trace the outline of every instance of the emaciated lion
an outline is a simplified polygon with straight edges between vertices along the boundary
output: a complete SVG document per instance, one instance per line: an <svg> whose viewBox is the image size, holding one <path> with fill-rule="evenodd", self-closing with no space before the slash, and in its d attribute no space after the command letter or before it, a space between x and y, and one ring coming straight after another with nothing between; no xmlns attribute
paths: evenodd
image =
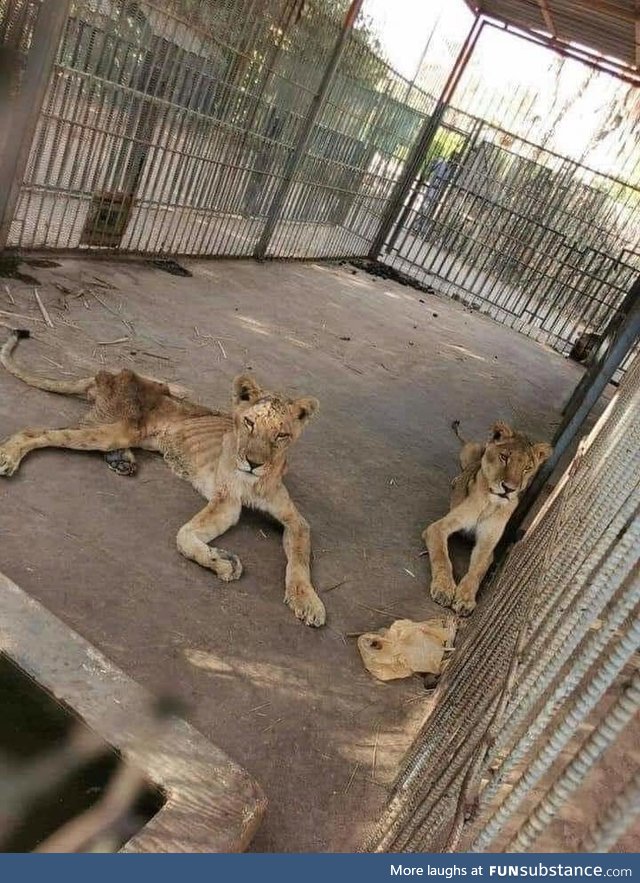
<svg viewBox="0 0 640 883"><path fill-rule="evenodd" d="M460 454L461 473L453 480L450 510L446 516L430 525L422 534L428 549L432 576L430 593L433 600L445 606L449 606L462 615L468 615L475 608L478 589L493 560L493 553L522 494L543 462L551 455L552 449L548 443L533 443L523 434L512 429L500 420L493 425L490 440L485 444L464 441ZM475 541L467 573L456 586L448 550L448 538L459 531L474 535ZM452 425L457 434L457 421Z"/></svg>
<svg viewBox="0 0 640 883"><path fill-rule="evenodd" d="M309 397L294 399L262 390L250 376L240 375L233 382L233 413L212 410L182 398L179 388L123 370L118 373L101 371L93 377L72 381L41 379L22 369L11 356L19 339L30 333L15 330L0 351L0 360L8 371L31 386L57 393L84 397L93 407L80 425L62 430L26 429L6 439L0 447L0 475L11 476L25 455L36 449L48 447L103 451L111 468L122 474L133 474L136 462L130 448L159 452L177 475L188 480L208 501L207 506L177 532L177 549L186 557L213 571L223 581L239 579L243 569L238 556L209 544L239 520L243 505L269 513L284 526L283 544L287 560L284 601L301 621L315 627L325 623L325 607L312 586L310 575L310 531L283 484L288 451L318 408L317 399Z"/></svg>

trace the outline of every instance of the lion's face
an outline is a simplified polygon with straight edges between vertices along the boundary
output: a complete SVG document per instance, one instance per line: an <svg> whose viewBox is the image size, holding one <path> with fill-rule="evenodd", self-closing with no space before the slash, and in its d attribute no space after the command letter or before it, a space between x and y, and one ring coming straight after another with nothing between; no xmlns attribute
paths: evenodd
<svg viewBox="0 0 640 883"><path fill-rule="evenodd" d="M300 435L305 425L318 409L319 405L316 399L308 397L293 400L277 393L266 392L257 385L254 379L247 375L240 375L233 381L234 420L236 436L236 468L249 477L257 479L266 477L269 473L282 467L288 449Z"/></svg>
<svg viewBox="0 0 640 883"><path fill-rule="evenodd" d="M528 485L540 466L552 454L552 447L546 443L533 444L522 434L513 430L506 423L498 422L493 426L491 439L486 445L482 459L482 471L489 485L491 493L497 497L507 501L515 500Z"/></svg>

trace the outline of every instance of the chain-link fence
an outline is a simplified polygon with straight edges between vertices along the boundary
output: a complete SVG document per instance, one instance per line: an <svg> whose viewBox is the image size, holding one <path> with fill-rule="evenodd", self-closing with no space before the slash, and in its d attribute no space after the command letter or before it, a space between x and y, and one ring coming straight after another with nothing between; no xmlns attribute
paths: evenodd
<svg viewBox="0 0 640 883"><path fill-rule="evenodd" d="M443 680L440 700L416 740L367 848L382 851L435 851L460 848L483 851L563 851L562 829L549 830L570 800L579 805L591 773L605 751L621 750L618 740L627 725L637 732L640 688L636 657L640 639L640 364L637 358L603 417L581 445L577 455L524 539L515 546L485 591ZM616 845L640 806L630 809L624 772L605 784L591 803L593 830L585 829L577 850ZM630 756L613 764L619 772L629 767Z"/></svg>

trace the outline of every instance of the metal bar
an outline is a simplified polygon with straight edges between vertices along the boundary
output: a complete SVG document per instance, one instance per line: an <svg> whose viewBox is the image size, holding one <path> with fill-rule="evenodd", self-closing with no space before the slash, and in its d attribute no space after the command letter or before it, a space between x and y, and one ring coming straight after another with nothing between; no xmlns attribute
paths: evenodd
<svg viewBox="0 0 640 883"><path fill-rule="evenodd" d="M290 155L278 187L271 204L268 217L254 252L254 258L264 259L271 241L277 224L281 217L283 208L290 193L295 175L307 151L315 125L322 110L330 89L348 37L363 4L364 0L352 0L343 22L340 32L332 51L317 91L314 96L301 126L301 132L295 148Z"/></svg>
<svg viewBox="0 0 640 883"><path fill-rule="evenodd" d="M7 132L0 162L0 252L6 245L39 116L42 108L59 45L67 22L71 0L56 0L56 2L41 2L28 55L20 92L3 110L0 122L0 131Z"/></svg>
<svg viewBox="0 0 640 883"><path fill-rule="evenodd" d="M373 239L369 254L370 260L375 260L379 257L392 230L396 225L403 208L404 203L413 183L419 172L423 161L436 135L444 114L476 45L484 25L484 18L476 17L456 59L433 112L425 121L424 125L411 151L403 173L397 182L394 190L389 199L377 232Z"/></svg>
<svg viewBox="0 0 640 883"><path fill-rule="evenodd" d="M554 22L548 5L547 0L538 0L538 4L540 8L543 19L549 31L556 40L557 38L557 34Z"/></svg>
<svg viewBox="0 0 640 883"><path fill-rule="evenodd" d="M618 63L612 58L603 59L602 57L595 56L589 51L564 42L546 39L542 36L508 23L501 19L494 18L484 13L488 25L549 49L563 57L579 61L588 66L613 76L622 81L637 87L640 83L640 78L634 70L622 62Z"/></svg>
<svg viewBox="0 0 640 883"><path fill-rule="evenodd" d="M635 716L640 706L640 675L636 673L629 687L623 691L615 704L584 743L569 764L545 794L505 850L505 852L523 852L530 851L540 835L548 826L562 806L583 783L586 776L601 756L616 740L619 735Z"/></svg>
<svg viewBox="0 0 640 883"><path fill-rule="evenodd" d="M583 400L589 387L600 370L618 332L625 319L637 300L640 300L640 277L638 277L617 311L611 319L603 335L604 351L601 355L596 357L573 392L563 411L563 424L571 418Z"/></svg>
<svg viewBox="0 0 640 883"><path fill-rule="evenodd" d="M596 828L589 836L580 850L591 853L602 853L609 852L618 842L635 819L640 813L640 770L634 777L622 794L618 795L607 809L602 818L598 820Z"/></svg>
<svg viewBox="0 0 640 883"><path fill-rule="evenodd" d="M521 777L505 799L479 831L469 851L474 852L487 851L494 840L525 798L547 772L573 736L577 729L594 709L616 677L636 651L640 637L640 608L637 601L640 596L640 582L636 581L628 587L626 601L636 602L636 609L626 632L613 643L609 643L607 651L599 660L595 669L591 669L593 659L585 660L578 656L574 668L584 674L584 678L571 698L563 704L559 719L538 752L526 767ZM555 695L548 700L548 704L559 701Z"/></svg>
<svg viewBox="0 0 640 883"><path fill-rule="evenodd" d="M517 537L520 528L535 501L554 471L564 454L577 437L587 417L619 366L640 338L640 298L636 298L619 328L617 337L599 368L598 374L592 378L592 382L571 416L563 421L555 436L553 454L541 467L523 496L508 525L496 551L497 560L504 555L507 548ZM632 288L640 290L640 277Z"/></svg>

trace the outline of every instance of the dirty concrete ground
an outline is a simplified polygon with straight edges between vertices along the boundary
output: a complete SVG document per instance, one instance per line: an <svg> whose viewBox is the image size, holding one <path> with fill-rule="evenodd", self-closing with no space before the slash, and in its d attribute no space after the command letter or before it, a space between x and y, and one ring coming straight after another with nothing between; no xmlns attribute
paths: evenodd
<svg viewBox="0 0 640 883"><path fill-rule="evenodd" d="M0 483L1 570L151 690L174 692L187 701L190 721L260 780L271 804L252 848L258 851L338 851L354 849L378 813L399 762L428 708L428 697L419 678L385 684L375 682L362 667L353 635L389 625L395 618L423 619L442 612L426 595L428 564L419 538L423 527L446 511L458 446L449 424L459 418L467 436L483 438L494 418L507 419L539 439L550 438L563 402L580 377L581 369L541 346L447 300L337 265L188 261L193 278L176 278L145 263L64 258L58 268L28 267L55 328L45 325L30 284L0 278L0 321L33 329L35 340L23 342L17 355L51 376L85 375L101 367L127 367L189 385L206 404L225 406L234 374L250 367L265 385L319 397L322 410L291 454L288 487L312 526L315 582L328 608L328 627L315 631L300 625L282 603L284 564L280 529L260 516L248 513L220 544L240 555L246 570L239 583L225 584L176 553L175 533L204 504L195 491L170 473L159 458L141 453L136 478L117 477L98 455L48 450L30 455L15 478ZM4 372L0 373L0 436L27 426L72 425L86 408L82 403L28 388Z"/></svg>

